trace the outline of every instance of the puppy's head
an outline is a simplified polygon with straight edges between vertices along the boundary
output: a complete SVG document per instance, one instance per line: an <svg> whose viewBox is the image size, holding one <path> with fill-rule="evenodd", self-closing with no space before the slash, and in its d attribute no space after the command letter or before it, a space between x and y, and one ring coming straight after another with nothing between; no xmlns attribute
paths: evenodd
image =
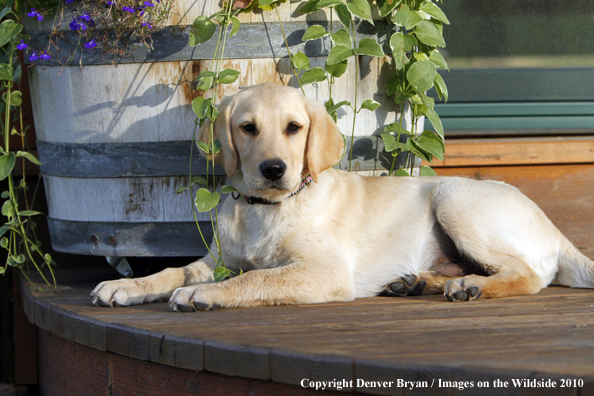
<svg viewBox="0 0 594 396"><path fill-rule="evenodd" d="M278 199L291 194L298 188L303 177L309 173L316 183L320 173L336 164L340 160L344 147L343 138L332 118L328 115L323 105L309 101L298 89L271 83L265 83L250 87L231 97L224 98L219 107L219 116L215 122L213 130L213 138L221 141L221 152L215 155L215 161L223 166L235 185L243 194L271 199ZM207 122L200 131L199 140L208 143L211 122Z"/></svg>

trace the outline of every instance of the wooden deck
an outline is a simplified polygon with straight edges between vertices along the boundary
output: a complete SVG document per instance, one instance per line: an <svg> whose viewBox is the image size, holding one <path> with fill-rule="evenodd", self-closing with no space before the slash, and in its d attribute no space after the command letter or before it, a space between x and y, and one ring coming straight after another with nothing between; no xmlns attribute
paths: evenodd
<svg viewBox="0 0 594 396"><path fill-rule="evenodd" d="M91 306L89 294L97 282L114 275L103 270L71 269L58 275L59 291L38 292L23 281L21 290L26 316L40 328L40 377L56 389L69 389L74 394L91 380L81 382L81 378L99 378L113 395L125 394L129 387L154 380L155 384L137 394L160 394L166 388L173 394L192 393L191 383L201 384L204 394L218 394L205 384L219 381L222 390L219 394L309 394L309 389L301 388L302 381L346 380L347 391L374 394L415 395L434 394L459 394L464 387L464 394L553 394L581 395L594 393L594 291L556 287L545 289L539 295L451 304L441 296L395 298L377 297L341 303L234 309L186 314L171 312L165 302L125 308L102 308ZM556 388L539 388L535 382L515 387L511 379L550 379L556 382ZM361 381L389 381L386 387L361 387ZM130 372L134 380L120 378L126 364L135 366ZM566 379L584 380L570 383L571 387L561 387ZM494 387L498 381L509 381L508 387ZM95 384L96 394L107 394ZM489 393L478 387L487 383ZM429 386L410 390L412 385ZM54 357L51 364L43 354ZM161 384L154 378L160 372ZM169 388L162 382L169 377Z"/></svg>

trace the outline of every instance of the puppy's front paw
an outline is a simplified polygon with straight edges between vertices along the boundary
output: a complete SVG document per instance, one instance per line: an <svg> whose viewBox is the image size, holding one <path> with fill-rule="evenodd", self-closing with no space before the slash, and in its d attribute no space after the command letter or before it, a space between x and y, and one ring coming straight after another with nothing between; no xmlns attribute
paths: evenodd
<svg viewBox="0 0 594 396"><path fill-rule="evenodd" d="M207 301L205 290L205 285L197 285L195 286L185 287L176 289L169 301L169 305L172 310L178 312L191 312L209 310L215 309L219 307L217 304Z"/></svg>
<svg viewBox="0 0 594 396"><path fill-rule="evenodd" d="M481 288L479 284L473 281L472 276L457 278L448 281L445 287L444 292L445 297L450 301L456 302L463 301L469 301L476 300L480 298L482 294Z"/></svg>
<svg viewBox="0 0 594 396"><path fill-rule="evenodd" d="M120 279L122 280L100 282L91 293L92 303L97 306L113 307L116 306L124 306L140 304L144 302L144 295L142 291L138 286L136 280L132 279Z"/></svg>

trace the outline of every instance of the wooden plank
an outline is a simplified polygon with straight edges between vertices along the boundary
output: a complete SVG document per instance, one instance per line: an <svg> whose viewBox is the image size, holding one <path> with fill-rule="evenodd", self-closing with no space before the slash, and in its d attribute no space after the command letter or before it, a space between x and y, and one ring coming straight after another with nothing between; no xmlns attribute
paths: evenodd
<svg viewBox="0 0 594 396"><path fill-rule="evenodd" d="M504 181L518 188L531 199L538 204L552 221L567 238L587 256L594 257L594 228L590 225L594 224L594 191L591 186L594 175L594 164L577 164L573 165L544 165L524 167L520 166L448 168L436 168L438 176L459 176L479 179Z"/></svg>
<svg viewBox="0 0 594 396"><path fill-rule="evenodd" d="M594 137L582 137L530 138L470 139L452 139L446 140L446 148L444 160L434 159L432 167L436 168L443 167L482 166L553 164L569 164L594 163ZM430 165L426 161L424 165Z"/></svg>
<svg viewBox="0 0 594 396"><path fill-rule="evenodd" d="M271 378L270 348L260 348L243 345L233 345L212 341L207 341L204 345L204 366L207 371L234 376L267 380Z"/></svg>
<svg viewBox="0 0 594 396"><path fill-rule="evenodd" d="M111 352L141 360L149 360L150 352L150 341L149 339L150 331L131 327L117 322L107 323L107 350Z"/></svg>
<svg viewBox="0 0 594 396"><path fill-rule="evenodd" d="M204 370L205 363L204 358L204 341L193 337L182 337L175 336L171 337L175 352L175 367L184 369L188 369L198 371Z"/></svg>
<svg viewBox="0 0 594 396"><path fill-rule="evenodd" d="M40 394L81 395L101 395L105 394L122 395L131 395L135 394L160 396L164 394L181 395L203 394L214 396L242 396L252 394L264 396L314 396L320 394L309 389L262 380L231 377L214 373L193 371L166 366L100 351L70 342L45 332L39 332L40 350ZM327 392L329 396L336 396L341 394L336 392ZM61 364L54 364L57 360Z"/></svg>
<svg viewBox="0 0 594 396"><path fill-rule="evenodd" d="M276 382L296 385L300 385L304 379L315 381L323 381L327 382L335 380L345 380L351 385L354 377L353 372L353 359L341 357L312 355L279 350L273 350L270 357L271 373L271 379ZM342 387L342 391L352 391L353 387L348 385Z"/></svg>
<svg viewBox="0 0 594 396"><path fill-rule="evenodd" d="M537 372L544 378L555 378L561 375L584 377L594 370L592 359L594 324L592 316L592 291L557 287L545 289L538 295L455 304L444 301L443 296L423 296L411 298L370 298L341 303L220 310L190 314L170 312L166 303L161 303L111 309L93 307L74 297L86 298L93 285L86 283L66 283L62 289L67 298L57 297L52 293L33 293L35 298L69 313L75 320L108 323L111 329L117 328L118 353L137 355L146 351L148 359L179 365L179 352L187 352L186 359L205 356L204 366L191 361L187 368L225 371L234 375L255 375L255 367L266 368L266 353L250 357L250 351L270 350L270 376L273 381L298 384L305 378L315 381L338 379L394 379L421 380L426 377L480 379L489 380L506 369L517 373ZM149 380L154 371L141 369L146 362L135 360L121 370ZM403 387L399 391L389 388L396 394L406 394ZM239 368L234 364L255 366ZM170 342L162 344L163 336ZM237 353L245 355L238 359Z"/></svg>
<svg viewBox="0 0 594 396"><path fill-rule="evenodd" d="M153 362L167 365L171 366L175 366L175 352L174 345L171 341L171 337L164 333L160 332L154 332L149 335L149 360Z"/></svg>

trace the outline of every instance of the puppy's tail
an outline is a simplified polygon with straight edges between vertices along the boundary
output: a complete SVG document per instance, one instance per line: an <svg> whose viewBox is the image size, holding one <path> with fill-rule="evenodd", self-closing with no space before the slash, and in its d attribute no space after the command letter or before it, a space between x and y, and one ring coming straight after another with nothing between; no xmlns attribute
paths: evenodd
<svg viewBox="0 0 594 396"><path fill-rule="evenodd" d="M577 288L594 288L594 262L584 255L570 242L565 237L561 247L558 264L559 269L554 283Z"/></svg>

